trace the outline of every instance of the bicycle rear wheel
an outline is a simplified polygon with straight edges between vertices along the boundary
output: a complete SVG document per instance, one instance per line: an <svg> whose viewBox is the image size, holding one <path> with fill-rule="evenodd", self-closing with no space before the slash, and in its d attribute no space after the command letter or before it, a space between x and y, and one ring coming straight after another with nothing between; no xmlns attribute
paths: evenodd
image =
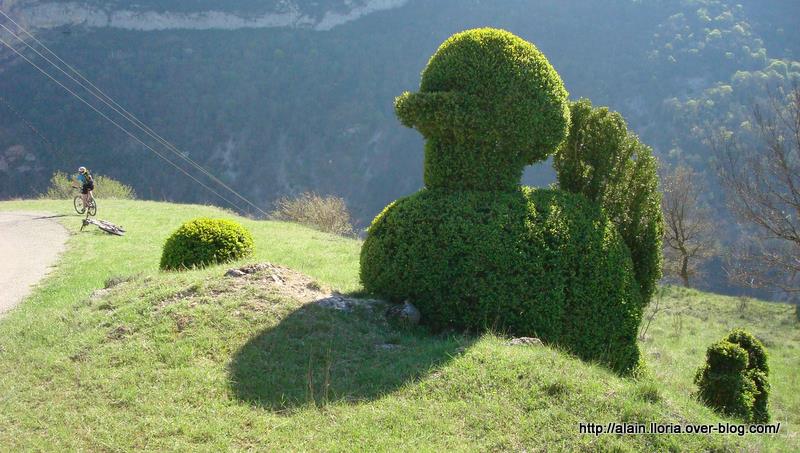
<svg viewBox="0 0 800 453"><path fill-rule="evenodd" d="M74 198L73 202L74 206L75 209L78 214L83 214L87 211L83 203L82 197L79 195Z"/></svg>
<svg viewBox="0 0 800 453"><path fill-rule="evenodd" d="M97 211L97 207L96 202L95 200L91 200L89 201L88 212L90 216L95 216Z"/></svg>
<svg viewBox="0 0 800 453"><path fill-rule="evenodd" d="M124 235L124 231L120 230L120 229L110 225L104 224L99 224L98 228L110 234L116 235L118 236L122 236Z"/></svg>

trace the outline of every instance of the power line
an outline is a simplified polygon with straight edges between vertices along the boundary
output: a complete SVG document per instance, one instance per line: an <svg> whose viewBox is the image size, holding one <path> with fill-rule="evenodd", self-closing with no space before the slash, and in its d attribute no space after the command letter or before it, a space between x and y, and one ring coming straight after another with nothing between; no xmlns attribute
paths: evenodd
<svg viewBox="0 0 800 453"><path fill-rule="evenodd" d="M13 23L46 50L84 80L98 92L109 100L108 101L93 91L64 70L24 40L11 30L0 23L0 26L34 52L106 105L151 137L182 159L188 162L194 167L260 212L266 216L266 213L243 196L227 185L183 153L165 139L157 134L132 114L123 108L115 101L94 85L72 66L67 63L40 41L28 32L4 12L0 9L0 13ZM109 101L114 104L112 106Z"/></svg>
<svg viewBox="0 0 800 453"><path fill-rule="evenodd" d="M158 134L85 77L71 65L56 54L48 47L25 29L0 9L0 13L33 40L90 86L91 89L78 80L21 38L11 30L1 23L0 26L33 51L69 78L135 126L182 159L188 162L195 168L251 206L266 216L265 212L204 168L189 157L170 142Z"/></svg>
<svg viewBox="0 0 800 453"><path fill-rule="evenodd" d="M0 26L50 64L76 83L139 129L165 147L174 154L188 163L215 182L220 185L265 216L268 214L238 192L226 184L199 164L190 158L173 144L161 136L118 103L89 80L70 64L65 61L7 14L0 9L0 13L33 40L90 86L89 88L36 49L14 32L1 23Z"/></svg>
<svg viewBox="0 0 800 453"><path fill-rule="evenodd" d="M0 96L0 101L20 120L33 132L54 151L57 150L56 146L42 133L31 123L12 105L7 101L4 97Z"/></svg>
<svg viewBox="0 0 800 453"><path fill-rule="evenodd" d="M138 142L193 180L220 198L233 206L241 212L246 211L235 203L229 200L199 180L147 144L138 137L110 118L104 113L88 102L33 62L0 37L0 42L26 61L69 93L78 99L104 118Z"/></svg>

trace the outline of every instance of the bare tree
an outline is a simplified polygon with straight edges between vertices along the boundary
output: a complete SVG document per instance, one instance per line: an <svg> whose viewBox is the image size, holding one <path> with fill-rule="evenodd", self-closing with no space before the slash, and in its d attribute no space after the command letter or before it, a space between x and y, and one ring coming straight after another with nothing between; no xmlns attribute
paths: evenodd
<svg viewBox="0 0 800 453"><path fill-rule="evenodd" d="M679 165L673 169L667 169L661 176L663 191L662 206L664 221L664 270L666 274L679 277L684 286L689 286L691 278L696 277L701 264L716 254L717 245L713 235L714 226L711 220L710 211L700 198L706 188L696 172L684 165Z"/></svg>
<svg viewBox="0 0 800 453"><path fill-rule="evenodd" d="M739 136L730 133L715 137L712 142L717 158L720 176L728 191L730 206L745 228L753 232L732 254L729 276L733 281L753 287L781 289L790 297L800 296L800 259L800 87L794 85L788 92L781 90L772 92L767 102L754 106L752 127L754 139L751 145Z"/></svg>

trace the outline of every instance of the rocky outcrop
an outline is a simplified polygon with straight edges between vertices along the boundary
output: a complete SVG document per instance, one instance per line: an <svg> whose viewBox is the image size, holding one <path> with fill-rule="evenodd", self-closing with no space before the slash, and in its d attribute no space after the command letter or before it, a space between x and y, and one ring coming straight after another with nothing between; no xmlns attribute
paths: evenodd
<svg viewBox="0 0 800 453"><path fill-rule="evenodd" d="M70 25L92 27L107 27L143 31L166 30L208 30L212 29L231 30L247 28L308 28L320 31L325 31L358 19L374 12L402 7L409 0L364 0L360 1L346 1L342 8L326 11L319 16L306 11L297 1L280 2L273 12L248 14L244 12L214 10L190 12L183 12L125 9L112 10L105 7L82 2L17 2L13 12L24 23L33 28L52 28Z"/></svg>

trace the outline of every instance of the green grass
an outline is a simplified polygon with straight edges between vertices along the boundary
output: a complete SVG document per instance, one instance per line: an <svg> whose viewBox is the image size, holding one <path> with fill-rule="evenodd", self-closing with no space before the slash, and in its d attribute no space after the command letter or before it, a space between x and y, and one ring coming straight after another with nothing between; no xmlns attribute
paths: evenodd
<svg viewBox="0 0 800 453"><path fill-rule="evenodd" d="M791 307L748 300L742 310L739 299L670 288L642 346L649 365L649 375L639 379L620 378L600 366L586 364L550 347L508 347L500 336L430 335L421 329L405 330L386 324L380 309L361 308L349 314L302 303L253 278L236 284L221 276L228 265L181 273L158 273L161 244L181 222L200 215L237 218L216 208L137 201L100 201L100 217L125 226L129 233L120 239L92 230L78 234L79 216L59 218L74 233L58 266L24 303L0 321L0 450L166 451L275 450L434 450L798 451L800 330ZM733 327L747 327L764 341L770 353L772 418L783 423L778 436L595 436L578 433L578 422L728 422L691 399L692 379L709 345ZM238 219L254 233L257 255L246 262L266 261L290 267L342 292L358 292L358 241L331 236L292 224ZM70 214L67 201L0 202L0 209ZM89 297L111 277L131 277L100 297Z"/></svg>

